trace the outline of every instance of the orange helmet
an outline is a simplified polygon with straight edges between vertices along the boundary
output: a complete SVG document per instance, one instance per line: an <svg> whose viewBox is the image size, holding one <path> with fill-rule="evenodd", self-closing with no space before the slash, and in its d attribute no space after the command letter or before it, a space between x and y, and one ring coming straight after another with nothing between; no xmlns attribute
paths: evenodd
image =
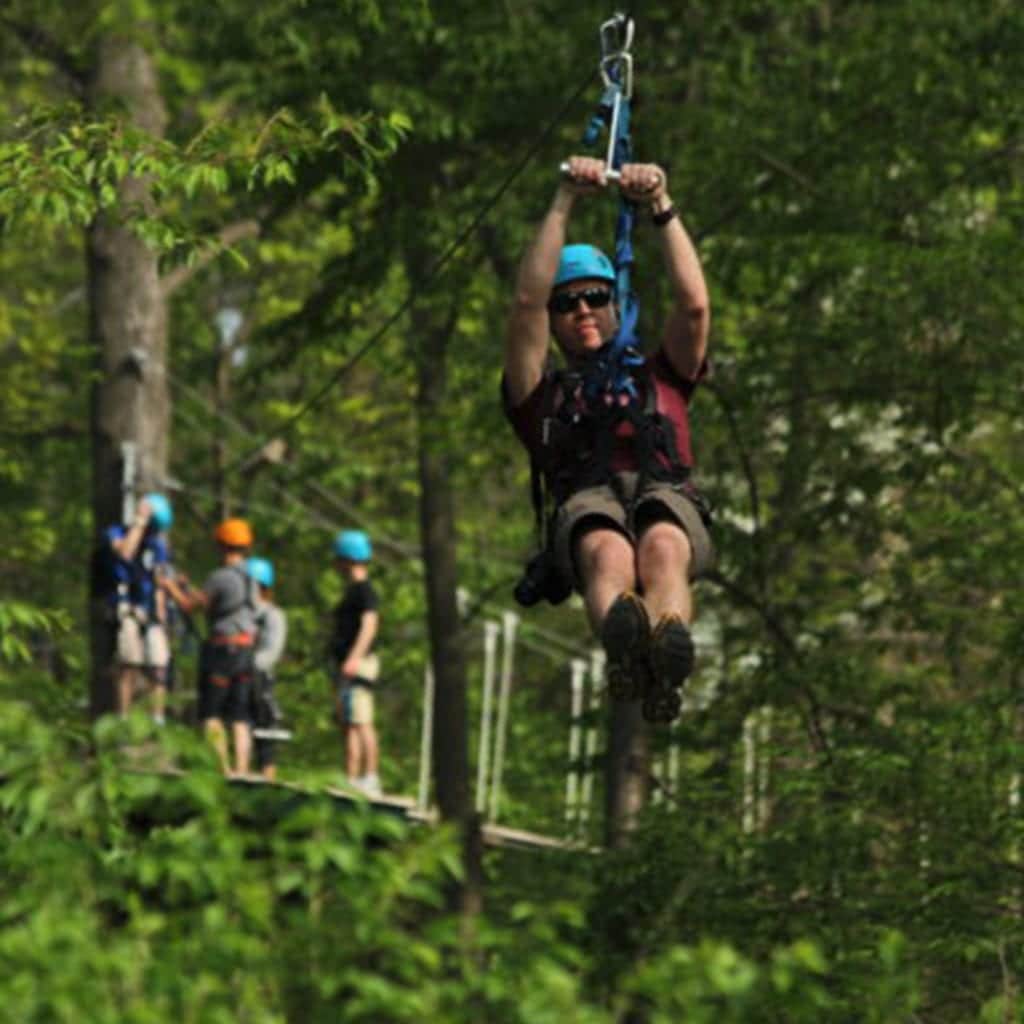
<svg viewBox="0 0 1024 1024"><path fill-rule="evenodd" d="M246 520L238 518L230 518L220 523L215 530L214 536L217 542L226 547L245 548L252 546L254 538L252 529Z"/></svg>

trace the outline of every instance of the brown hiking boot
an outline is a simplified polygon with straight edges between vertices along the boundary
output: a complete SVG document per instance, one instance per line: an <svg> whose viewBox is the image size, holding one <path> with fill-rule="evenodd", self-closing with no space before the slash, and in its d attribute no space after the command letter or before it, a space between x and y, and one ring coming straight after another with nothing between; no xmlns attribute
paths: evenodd
<svg viewBox="0 0 1024 1024"><path fill-rule="evenodd" d="M644 695L643 714L648 721L656 723L669 723L679 716L682 704L680 691L693 669L695 655L693 643L689 628L679 615L668 615L662 617L653 630L648 647L648 657L651 675L649 685Z"/></svg>
<svg viewBox="0 0 1024 1024"><path fill-rule="evenodd" d="M608 610L601 629L601 640L607 656L606 678L610 695L615 700L633 700L639 698L646 688L650 673L647 658L648 647L651 637L650 621L644 604L635 593L627 591L620 595Z"/></svg>

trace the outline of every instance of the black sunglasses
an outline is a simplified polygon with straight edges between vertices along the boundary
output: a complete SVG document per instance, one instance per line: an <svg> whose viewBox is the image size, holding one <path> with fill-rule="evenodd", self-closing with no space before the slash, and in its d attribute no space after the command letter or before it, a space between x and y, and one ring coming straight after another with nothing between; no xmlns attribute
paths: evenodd
<svg viewBox="0 0 1024 1024"><path fill-rule="evenodd" d="M563 315L571 312L576 309L580 301L585 301L588 307L592 309L597 309L607 306L613 298L612 289L600 287L589 287L578 291L568 291L553 295L549 301L548 307L551 312Z"/></svg>

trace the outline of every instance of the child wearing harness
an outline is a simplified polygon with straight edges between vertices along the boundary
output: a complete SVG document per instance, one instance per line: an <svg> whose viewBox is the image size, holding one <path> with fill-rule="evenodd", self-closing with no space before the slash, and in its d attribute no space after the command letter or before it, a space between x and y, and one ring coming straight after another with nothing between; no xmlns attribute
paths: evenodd
<svg viewBox="0 0 1024 1024"><path fill-rule="evenodd" d="M220 523L213 534L221 552L221 566L208 577L201 590L181 589L175 581L167 580L162 584L186 613L202 607L206 612L208 631L200 657L199 716L205 733L217 751L224 774L231 774L226 728L228 724L233 744L233 770L237 775L248 775L252 742L250 725L256 631L257 586L245 570L244 563L253 541L252 529L247 521L232 517Z"/></svg>
<svg viewBox="0 0 1024 1024"><path fill-rule="evenodd" d="M252 557L245 562L246 571L259 587L256 609L256 642L254 654L255 675L250 716L253 726L253 745L255 766L265 779L273 781L276 777L276 742L291 735L281 728L283 717L274 695L275 668L283 653L287 634L286 614L273 600L275 573L273 564L268 559Z"/></svg>

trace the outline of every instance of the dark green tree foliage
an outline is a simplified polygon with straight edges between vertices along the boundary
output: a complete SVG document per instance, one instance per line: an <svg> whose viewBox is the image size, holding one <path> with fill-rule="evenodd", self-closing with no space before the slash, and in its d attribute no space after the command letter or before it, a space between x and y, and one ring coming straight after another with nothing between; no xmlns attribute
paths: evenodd
<svg viewBox="0 0 1024 1024"><path fill-rule="evenodd" d="M635 151L668 167L671 192L700 245L712 289L714 376L693 403L700 480L717 505L718 575L698 592L700 621L715 628L695 689L717 687L715 699L654 745L679 751L682 776L625 849L608 855L489 855L479 958L462 960L457 926L435 908L452 876L455 844L335 814L313 800L290 813L244 805L212 775L204 753L179 736L173 754L193 770L170 788L123 772L111 734L83 730L80 573L88 538L80 236L125 161L153 172L164 215L137 222L170 274L182 270L170 320L178 558L198 577L213 560L207 539L221 483L277 562L293 632L281 690L301 741L284 753L283 774L315 783L337 772L338 756L320 664L324 614L339 592L326 555L332 530L358 521L380 536L377 577L388 601L383 646L389 681L379 694L388 789L413 790L426 641L413 410L427 326L444 325L445 421L431 425L454 494L460 582L485 602L465 629L470 723L479 710L479 620L500 611L531 537L524 461L496 406L501 330L516 257L549 197L556 163L574 149L597 88L591 83L442 274L434 265L594 67L599 10L440 3L389 10L368 5L167 6L153 41L171 121L163 146L118 137L113 121L80 124L53 58L26 46L23 4L0 5L4 124L0 140L0 436L4 531L2 797L7 822L0 945L11 1019L113 1019L218 1018L359 1020L1000 1021L1020 1018L1020 667L1024 633L1019 593L1021 130L1024 15L1010 2L734 2L637 9ZM568 704L566 659L519 649L503 821L555 833L561 829ZM233 369L227 421L216 411L214 313L229 302L245 312L248 361ZM33 6L34 20L75 57L99 31L91 12ZM663 306L655 243L640 217L636 278L650 342ZM582 618L574 607L528 613L522 635L544 648L537 625L584 649ZM611 242L613 203L584 203L573 239ZM225 225L258 224L230 258L207 259ZM283 465L251 460L253 450L277 432L289 443ZM750 761L751 713L774 710ZM410 310L348 365L406 299ZM213 434L227 446L218 476ZM408 128L392 160L377 159Z"/></svg>
<svg viewBox="0 0 1024 1024"><path fill-rule="evenodd" d="M91 736L75 724L77 713L41 678L35 705L5 693L2 882L0 941L5 999L0 1019L14 1021L157 1021L173 1016L196 1020L435 1021L610 1024L633 1000L656 1008L654 1020L769 1020L813 1021L822 1008L836 1005L828 965L810 942L779 947L763 968L725 945L707 940L691 948L672 944L629 973L608 1001L586 993L580 950L583 920L565 895L545 906L521 897L508 907L509 928L484 924L468 957L457 922L439 913L444 883L460 867L448 832L408 832L387 818L356 808L343 813L325 797L232 788L216 773L211 752L186 731L173 727L159 737L159 748L187 771L169 777L133 772L122 741L155 742L142 720L131 723L129 738L106 719ZM884 1015L907 1006L905 977L896 968L900 941L890 936L883 949L890 964L866 991ZM563 856L549 867L563 875L573 865Z"/></svg>

